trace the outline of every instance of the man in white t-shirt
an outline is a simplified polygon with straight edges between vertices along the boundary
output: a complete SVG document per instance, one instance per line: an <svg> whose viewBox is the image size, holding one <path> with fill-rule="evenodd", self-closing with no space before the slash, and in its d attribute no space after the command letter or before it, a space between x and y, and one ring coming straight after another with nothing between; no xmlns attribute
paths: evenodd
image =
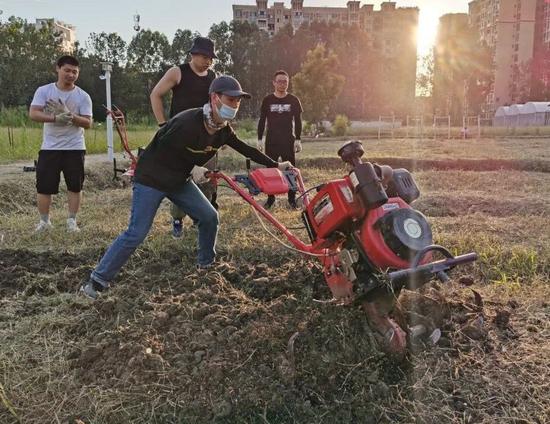
<svg viewBox="0 0 550 424"><path fill-rule="evenodd" d="M81 195L84 179L84 161L86 149L83 130L92 127L92 102L90 97L84 90L74 85L79 75L79 63L77 59L71 56L63 56L58 59L56 69L58 77L57 82L39 87L36 91L30 107L29 115L31 120L44 123L43 140L36 169L37 202L40 219L35 231L40 232L52 228L49 213L53 194L59 193L60 175L62 171L67 186L68 202L68 210L67 229L74 232L79 231L76 218L81 202Z"/></svg>

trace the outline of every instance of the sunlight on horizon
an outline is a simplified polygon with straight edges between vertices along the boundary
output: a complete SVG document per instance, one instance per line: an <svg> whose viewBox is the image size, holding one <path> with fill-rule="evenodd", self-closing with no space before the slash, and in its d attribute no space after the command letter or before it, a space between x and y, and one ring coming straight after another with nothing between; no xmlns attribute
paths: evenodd
<svg viewBox="0 0 550 424"><path fill-rule="evenodd" d="M417 34L417 46L418 56L421 57L428 54L435 43L439 21L439 15L437 12L427 9L422 9L420 12L418 29Z"/></svg>

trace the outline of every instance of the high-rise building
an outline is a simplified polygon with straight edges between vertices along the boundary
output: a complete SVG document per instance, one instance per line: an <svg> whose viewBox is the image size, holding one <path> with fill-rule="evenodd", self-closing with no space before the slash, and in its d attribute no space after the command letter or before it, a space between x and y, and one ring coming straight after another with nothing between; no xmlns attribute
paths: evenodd
<svg viewBox="0 0 550 424"><path fill-rule="evenodd" d="M550 7L548 0L474 0L469 3L470 24L478 31L480 40L485 42L493 51L493 71L494 79L492 92L487 100L489 112L493 112L500 106L516 103L525 95L527 88L534 78L549 82L550 63L547 52L550 46Z"/></svg>
<svg viewBox="0 0 550 424"><path fill-rule="evenodd" d="M45 26L51 26L59 40L61 44L62 50L68 53L74 51L74 45L76 41L76 27L72 25L56 20L53 18L40 18L36 19L35 26L38 30L39 29Z"/></svg>
<svg viewBox="0 0 550 424"><path fill-rule="evenodd" d="M467 13L455 13L441 16L439 20L438 32L434 49L433 103L437 114L451 115L455 118L459 117L466 113L467 104L466 95L469 66L468 58L471 52L469 18Z"/></svg>
<svg viewBox="0 0 550 424"><path fill-rule="evenodd" d="M535 29L535 36L534 55L532 68L533 74L533 78L540 83L544 88L548 91L550 91L550 0L538 0L537 5Z"/></svg>
<svg viewBox="0 0 550 424"><path fill-rule="evenodd" d="M418 26L419 9L415 7L396 7L396 2L382 2L379 10L374 10L374 6L370 4L361 5L361 1L348 1L345 7L304 7L304 0L291 0L291 7L287 8L284 2L274 2L272 6L268 6L268 0L257 0L255 5L233 5L233 21L254 23L261 29L273 35L286 25L291 25L296 31L302 24L315 22L336 23L347 25L357 25L368 33L371 37L373 47L377 48L389 56L405 54L404 49L408 50L413 49L416 57L416 44L414 35Z"/></svg>

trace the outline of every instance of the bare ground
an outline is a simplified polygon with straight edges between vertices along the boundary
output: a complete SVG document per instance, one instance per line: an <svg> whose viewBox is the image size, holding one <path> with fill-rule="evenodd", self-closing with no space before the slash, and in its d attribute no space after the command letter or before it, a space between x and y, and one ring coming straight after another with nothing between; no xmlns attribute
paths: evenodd
<svg viewBox="0 0 550 424"><path fill-rule="evenodd" d="M39 239L22 236L17 217L33 213L31 176L21 183L3 181L0 199L5 240L0 244L0 423L7 423L258 423L547 423L550 410L550 328L548 236L539 225L540 245L536 244L536 230L517 217L525 214L543 225L550 209L547 198L527 189L525 196L504 196L490 174L485 174L485 195L474 190L446 192L430 183L430 173L418 177L428 189L417 207L435 221L435 227L445 239L455 237L455 247L462 249L482 248L480 264L456 272L450 285L428 285L420 293L404 292L400 298L400 320L410 326L422 324L430 331L440 329L443 337L434 345L424 338L413 344L407 360L399 365L381 353L360 308L334 306L320 301L330 298L319 266L266 241L255 226L248 228L251 215L242 215L240 201L224 196L220 249L224 264L206 275L192 271L194 232L189 229L182 244L167 241L166 225L131 258L110 294L94 304L76 295L77 284L85 278L123 223L111 203L127 202L128 194L103 171L91 170L88 180L89 203L106 210L103 220L113 220L114 230L89 223L78 237L54 235ZM531 253L516 250L513 231L504 253L488 248L506 228L524 232L527 246L536 246L534 266L527 265ZM536 172L525 178L525 171L509 171L496 180L523 181L522 188L547 178ZM495 269L518 272L515 281L494 280ZM456 225L479 234L478 240L457 234ZM451 187L460 174L445 171Z"/></svg>

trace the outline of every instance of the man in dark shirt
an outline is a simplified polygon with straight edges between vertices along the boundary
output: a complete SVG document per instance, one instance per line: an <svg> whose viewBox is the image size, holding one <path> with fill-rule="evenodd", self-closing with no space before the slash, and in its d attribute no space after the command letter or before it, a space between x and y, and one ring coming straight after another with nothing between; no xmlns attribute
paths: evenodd
<svg viewBox="0 0 550 424"><path fill-rule="evenodd" d="M170 118L187 109L201 107L208 102L208 92L211 82L215 79L215 74L210 68L216 56L213 41L204 37L198 37L193 41L193 45L188 52L191 56L191 61L169 69L152 90L150 97L153 112L160 127L166 124L163 102L162 98L171 91L172 95L170 109ZM183 234L183 221L185 214L173 202L171 206L172 224L172 234L174 238L180 238ZM211 182L207 182L198 186L215 208L218 209L216 185ZM204 166L212 170L217 166L217 156L215 156Z"/></svg>
<svg viewBox="0 0 550 424"><path fill-rule="evenodd" d="M275 160L289 161L295 166L295 154L302 151L301 140L302 123L301 119L302 107L299 99L288 92L289 76L287 72L280 70L274 73L273 79L274 93L267 96L262 101L260 117L257 130L258 136L258 149L265 152L267 156ZM291 208L296 208L295 191L288 191L288 200ZM275 203L275 196L270 195L264 207L269 208ZM263 135L267 119L267 131L265 143L263 139Z"/></svg>
<svg viewBox="0 0 550 424"><path fill-rule="evenodd" d="M235 118L242 98L250 98L249 94L243 91L238 81L230 76L220 76L213 81L209 90L209 102L202 108L189 109L170 119L156 134L141 156L136 168L134 182L131 215L128 229L118 237L108 249L88 279L79 289L87 296L94 299L108 288L111 282L130 256L146 237L162 200L167 197L198 223L198 249L197 260L199 269L207 269L213 265L215 258L215 247L218 228L218 213L195 184L207 180L205 174L208 170L202 166L211 159L222 146L227 145L243 155L264 166L286 169L292 166L289 162L278 163L238 138L228 122Z"/></svg>

